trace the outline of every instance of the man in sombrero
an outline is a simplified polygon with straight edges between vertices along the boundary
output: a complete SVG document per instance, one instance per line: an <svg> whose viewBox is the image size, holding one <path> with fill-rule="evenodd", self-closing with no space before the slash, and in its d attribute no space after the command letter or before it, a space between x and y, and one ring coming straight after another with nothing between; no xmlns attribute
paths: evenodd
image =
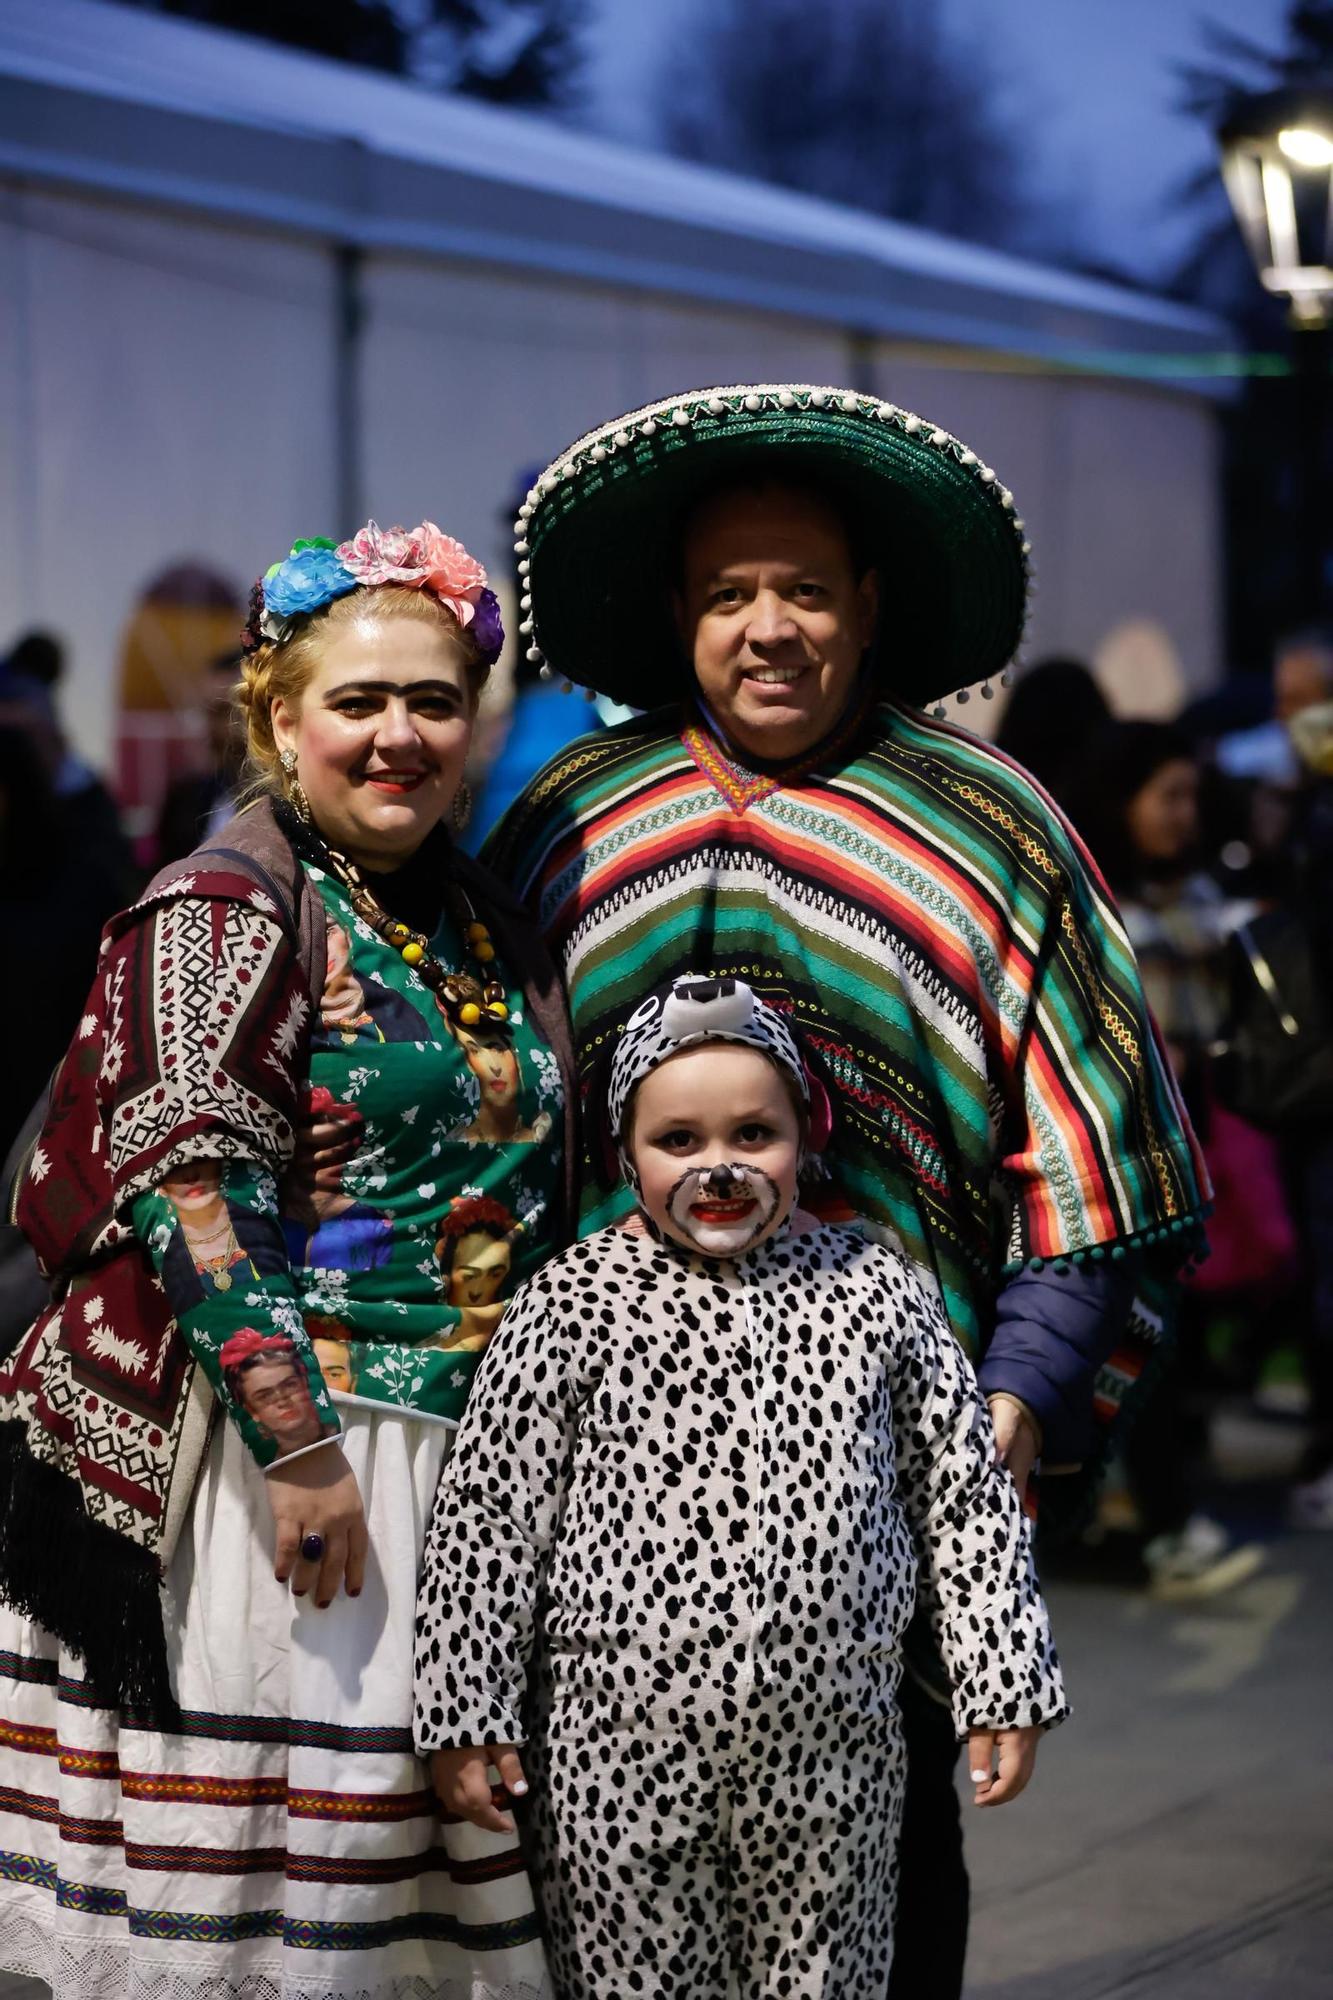
<svg viewBox="0 0 1333 2000"><path fill-rule="evenodd" d="M894 1238L936 1282L957 1338L977 1363L1001 1450L1021 1489L1038 1454L1047 1473L1095 1461L1095 1411L1113 1413L1160 1321L1172 1273L1195 1247L1205 1189L1200 1159L1147 1014L1133 958L1109 896L1052 803L1017 766L944 719L944 694L988 696L1022 636L1029 551L1010 493L966 445L891 403L847 390L747 384L679 396L629 414L581 438L536 481L517 523L529 659L647 713L561 753L517 801L491 839L486 857L532 906L565 973L581 1066L589 1084L642 995L682 972L741 977L792 1018L820 1059L836 1105L832 1182L823 1194ZM968 1902L948 1709L932 1693L932 1640L921 1616L902 1693L909 1766L893 1994L925 2000L961 1992ZM617 1219L629 1196L609 1193L589 1160L582 1229ZM1042 1514L1063 1486L1047 1479Z"/></svg>

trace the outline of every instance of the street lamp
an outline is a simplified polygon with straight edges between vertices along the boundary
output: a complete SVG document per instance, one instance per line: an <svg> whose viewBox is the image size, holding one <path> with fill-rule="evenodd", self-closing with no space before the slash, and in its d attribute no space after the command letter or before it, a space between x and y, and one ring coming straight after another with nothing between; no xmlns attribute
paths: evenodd
<svg viewBox="0 0 1333 2000"><path fill-rule="evenodd" d="M1293 560L1288 622L1326 617L1333 583L1327 533L1326 485L1329 427L1330 323L1333 319L1333 79L1333 74L1303 86L1290 86L1235 100L1219 130L1223 176L1239 225L1265 290L1290 300L1291 324L1296 328L1289 483L1285 510Z"/></svg>
<svg viewBox="0 0 1333 2000"><path fill-rule="evenodd" d="M1311 329L1326 325L1333 310L1333 78L1327 84L1279 89L1239 100L1219 129L1223 176L1241 231L1267 291L1290 297L1293 323Z"/></svg>

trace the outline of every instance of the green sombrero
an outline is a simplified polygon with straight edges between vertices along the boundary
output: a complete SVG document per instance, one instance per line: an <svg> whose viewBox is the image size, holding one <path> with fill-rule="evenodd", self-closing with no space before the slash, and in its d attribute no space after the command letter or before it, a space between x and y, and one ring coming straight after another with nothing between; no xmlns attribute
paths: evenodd
<svg viewBox="0 0 1333 2000"><path fill-rule="evenodd" d="M861 555L881 572L881 613L876 655L886 689L920 706L981 680L983 695L1015 654L1022 635L1030 576L1029 547L1011 495L975 453L944 430L889 402L850 390L806 385L750 384L693 391L650 404L587 433L554 460L532 487L516 521L524 639L529 660L588 689L641 709L680 698L692 684L670 607L681 515L713 486L749 477L805 479L839 500L856 527Z"/></svg>

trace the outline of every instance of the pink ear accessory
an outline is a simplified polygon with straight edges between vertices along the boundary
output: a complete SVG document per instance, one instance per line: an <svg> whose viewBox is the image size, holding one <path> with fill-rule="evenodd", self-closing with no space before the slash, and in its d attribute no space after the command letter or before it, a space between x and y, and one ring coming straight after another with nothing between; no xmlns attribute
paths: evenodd
<svg viewBox="0 0 1333 2000"><path fill-rule="evenodd" d="M808 1065L803 1065L810 1105L808 1145L810 1151L818 1154L823 1152L831 1140L833 1128L833 1110L828 1092L822 1081L812 1072Z"/></svg>

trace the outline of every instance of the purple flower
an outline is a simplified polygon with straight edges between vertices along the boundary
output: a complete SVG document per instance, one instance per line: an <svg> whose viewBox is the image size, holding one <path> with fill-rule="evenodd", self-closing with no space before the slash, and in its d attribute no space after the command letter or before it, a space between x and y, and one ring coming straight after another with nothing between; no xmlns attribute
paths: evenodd
<svg viewBox="0 0 1333 2000"><path fill-rule="evenodd" d="M256 579L249 596L246 621L241 633L241 647L244 654L249 656L256 652L265 642L263 623L265 606L262 579Z"/></svg>
<svg viewBox="0 0 1333 2000"><path fill-rule="evenodd" d="M482 588L476 601L475 611L469 630L484 660L492 665L503 647L504 632L498 599L490 588Z"/></svg>

